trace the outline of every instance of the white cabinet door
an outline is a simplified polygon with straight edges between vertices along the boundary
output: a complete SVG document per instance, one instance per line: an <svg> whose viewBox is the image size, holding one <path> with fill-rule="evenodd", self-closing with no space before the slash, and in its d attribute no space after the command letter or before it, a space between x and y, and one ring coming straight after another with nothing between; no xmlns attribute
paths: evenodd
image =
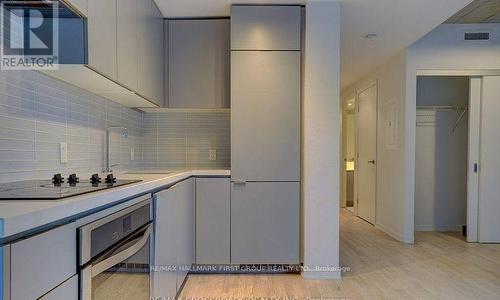
<svg viewBox="0 0 500 300"><path fill-rule="evenodd" d="M11 263L10 267L11 271L11 299L22 300L28 300L37 299L76 274L77 251L76 242L76 225L71 223L13 244L11 246Z"/></svg>
<svg viewBox="0 0 500 300"><path fill-rule="evenodd" d="M147 53L148 45L148 18L150 17L151 5L151 0L137 0L137 33L138 55L138 85L137 92L141 95L147 98L151 95L148 91L148 83L150 79L150 75L148 72L148 51Z"/></svg>
<svg viewBox="0 0 500 300"><path fill-rule="evenodd" d="M215 20L170 20L168 25L169 31L169 59L168 69L169 75L169 108L229 108L229 69L230 64L229 43L230 29L229 20L223 19Z"/></svg>
<svg viewBox="0 0 500 300"><path fill-rule="evenodd" d="M230 264L230 178L196 178L196 196L195 194L196 208L196 264Z"/></svg>
<svg viewBox="0 0 500 300"><path fill-rule="evenodd" d="M154 249L154 267L156 268L153 273L153 296L165 299L173 299L177 291L177 270L175 269L177 265L177 227L175 186L156 194L155 201L155 229L154 234L155 238Z"/></svg>
<svg viewBox="0 0 500 300"><path fill-rule="evenodd" d="M117 76L117 19L116 0L88 0L88 16L87 20L88 28L88 54L89 66L93 69L111 79L116 80Z"/></svg>
<svg viewBox="0 0 500 300"><path fill-rule="evenodd" d="M183 181L163 191L156 194L155 205L155 242L154 265L157 269L153 274L153 293L154 297L174 297L180 288L190 268L194 261L194 179L190 178Z"/></svg>
<svg viewBox="0 0 500 300"><path fill-rule="evenodd" d="M78 292L78 275L76 275L71 278L38 300L78 300L79 297Z"/></svg>
<svg viewBox="0 0 500 300"><path fill-rule="evenodd" d="M262 6L234 5L231 9L231 50L301 50L301 6Z"/></svg>
<svg viewBox="0 0 500 300"><path fill-rule="evenodd" d="M156 81L157 81L155 69L161 67L163 72L163 59L160 63L156 57L155 45L158 43L158 39L163 40L163 36L155 36L155 26L157 17L154 14L154 7L155 5L152 0L137 0L138 32L137 38L139 59L138 60L138 93L152 102L158 105L162 105L162 99L158 99L155 90ZM162 87L161 94L163 95L164 91Z"/></svg>
<svg viewBox="0 0 500 300"><path fill-rule="evenodd" d="M300 129L301 103L300 99L301 73L301 53L297 51L232 51L231 56L231 177L233 181L300 181Z"/></svg>
<svg viewBox="0 0 500 300"><path fill-rule="evenodd" d="M300 214L299 187L300 183L296 182L248 182L244 184L232 184L231 197L231 264L261 264L265 263L276 264L299 264L299 234Z"/></svg>
<svg viewBox="0 0 500 300"><path fill-rule="evenodd" d="M117 80L131 90L137 90L137 71L138 57L137 28L138 24L137 21L136 0L118 0L117 3Z"/></svg>
<svg viewBox="0 0 500 300"><path fill-rule="evenodd" d="M160 106L165 106L164 95L164 83L165 85L164 74L164 23L163 16L161 12L154 2L152 4L152 26L151 30L152 40L151 47L152 71L152 101Z"/></svg>
<svg viewBox="0 0 500 300"><path fill-rule="evenodd" d="M500 176L500 161L498 158L500 151L500 142L499 138L500 124L500 76L486 76L483 78L482 99L482 105L480 149L479 188L479 215L478 213L479 242L488 243L500 243L500 186L497 181Z"/></svg>
<svg viewBox="0 0 500 300"><path fill-rule="evenodd" d="M179 269L177 280L177 289L180 289L194 261L194 210L194 179L190 178L181 182L175 186L176 190L176 195L177 209L176 213L177 219L177 239L178 243L177 254L177 258Z"/></svg>

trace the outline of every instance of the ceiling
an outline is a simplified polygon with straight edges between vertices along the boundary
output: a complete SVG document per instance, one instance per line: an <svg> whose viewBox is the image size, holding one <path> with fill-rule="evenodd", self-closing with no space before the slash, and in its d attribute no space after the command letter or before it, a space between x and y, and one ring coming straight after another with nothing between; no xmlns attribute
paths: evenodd
<svg viewBox="0 0 500 300"><path fill-rule="evenodd" d="M500 23L500 0L475 0L446 21L445 23L469 24L474 23Z"/></svg>
<svg viewBox="0 0 500 300"><path fill-rule="evenodd" d="M471 2L473 0L342 0L341 29L341 88L343 89L361 79L374 69L401 51L445 21ZM303 4L308 1L298 0L155 0L166 18L188 17L229 16L230 5L235 3L256 4ZM376 33L377 37L374 41L364 37L370 33Z"/></svg>
<svg viewBox="0 0 500 300"><path fill-rule="evenodd" d="M306 1L296 0L155 0L160 9L165 17L170 18L195 17L211 17L230 16L230 8L231 4L302 4Z"/></svg>

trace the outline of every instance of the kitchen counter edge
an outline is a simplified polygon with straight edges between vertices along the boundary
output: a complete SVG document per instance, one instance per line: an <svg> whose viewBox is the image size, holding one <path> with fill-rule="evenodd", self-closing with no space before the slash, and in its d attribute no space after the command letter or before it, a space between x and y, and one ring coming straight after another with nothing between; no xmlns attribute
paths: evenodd
<svg viewBox="0 0 500 300"><path fill-rule="evenodd" d="M124 173L119 175L120 179L142 179L140 182L108 190L100 191L54 201L0 201L0 246L43 232L52 228L73 222L88 215L131 200L137 197L167 188L176 183L191 177L230 177L230 170L189 170L187 171L177 171L167 174L130 174Z"/></svg>

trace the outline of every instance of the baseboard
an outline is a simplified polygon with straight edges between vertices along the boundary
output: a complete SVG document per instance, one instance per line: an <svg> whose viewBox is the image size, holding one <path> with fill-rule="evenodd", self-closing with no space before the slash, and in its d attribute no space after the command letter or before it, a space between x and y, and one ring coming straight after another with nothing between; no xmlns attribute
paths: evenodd
<svg viewBox="0 0 500 300"><path fill-rule="evenodd" d="M403 235L379 223L377 223L376 222L375 227L380 230L397 240L403 243L412 244L413 242L413 240L406 239Z"/></svg>
<svg viewBox="0 0 500 300"><path fill-rule="evenodd" d="M462 230L462 226L464 225L415 225L415 231L434 231L453 232L461 232Z"/></svg>
<svg viewBox="0 0 500 300"><path fill-rule="evenodd" d="M341 280L341 272L339 271L302 271L301 274L304 279L317 280Z"/></svg>

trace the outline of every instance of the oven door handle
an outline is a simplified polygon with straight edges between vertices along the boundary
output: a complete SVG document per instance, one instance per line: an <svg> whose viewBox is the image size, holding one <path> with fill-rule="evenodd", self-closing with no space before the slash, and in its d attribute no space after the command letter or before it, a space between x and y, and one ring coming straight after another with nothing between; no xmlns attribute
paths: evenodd
<svg viewBox="0 0 500 300"><path fill-rule="evenodd" d="M139 239L131 246L109 257L104 260L97 263L91 266L91 276L92 278L98 275L117 264L126 260L134 255L145 246L149 239L152 228L151 222L144 230L143 236Z"/></svg>

